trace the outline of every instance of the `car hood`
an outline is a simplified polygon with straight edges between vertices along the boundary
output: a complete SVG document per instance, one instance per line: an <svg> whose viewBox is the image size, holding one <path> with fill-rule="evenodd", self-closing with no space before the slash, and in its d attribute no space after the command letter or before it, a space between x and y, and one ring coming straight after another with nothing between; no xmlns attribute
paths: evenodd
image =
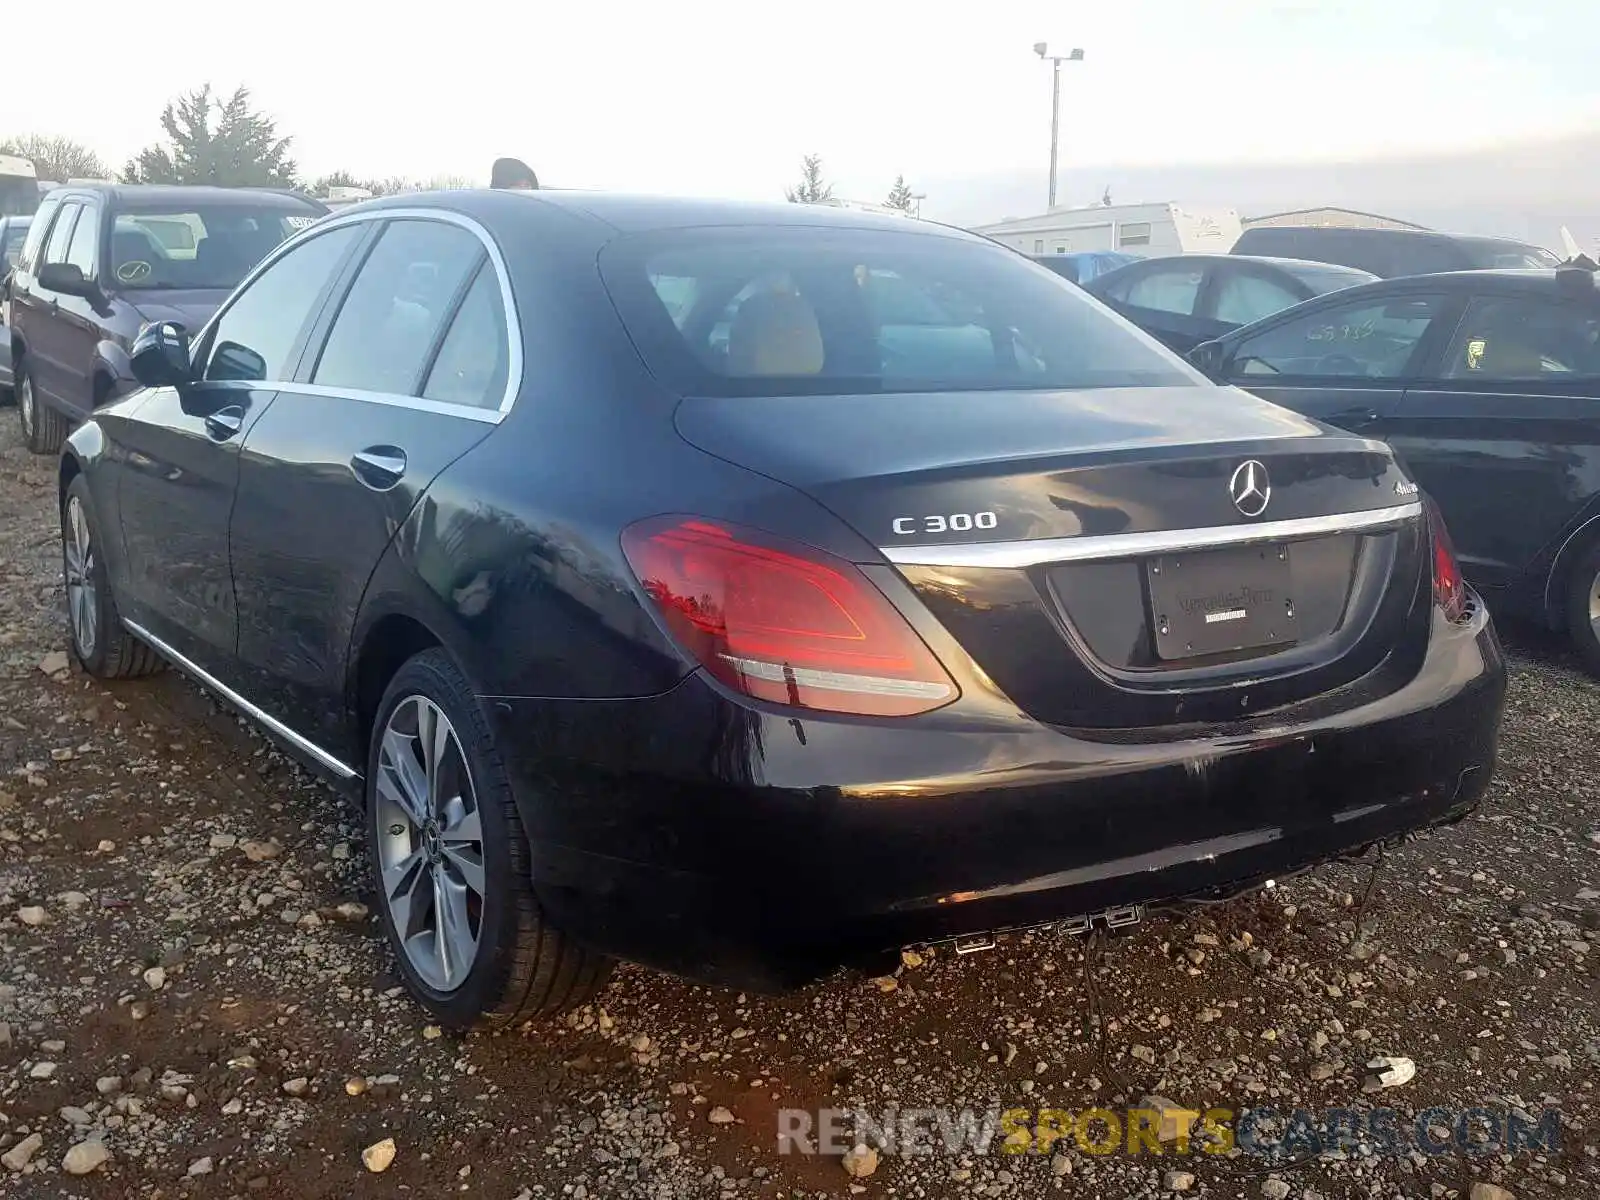
<svg viewBox="0 0 1600 1200"><path fill-rule="evenodd" d="M230 293L227 289L184 289L155 292L126 292L123 296L144 322L167 321L183 324L191 334L196 333L217 310Z"/></svg>

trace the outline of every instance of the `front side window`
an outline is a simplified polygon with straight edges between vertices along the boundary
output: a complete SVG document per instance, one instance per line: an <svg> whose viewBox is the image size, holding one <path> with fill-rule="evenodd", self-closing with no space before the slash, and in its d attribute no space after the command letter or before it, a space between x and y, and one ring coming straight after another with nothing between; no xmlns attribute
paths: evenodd
<svg viewBox="0 0 1600 1200"><path fill-rule="evenodd" d="M263 271L242 290L217 321L212 334L209 358L203 377L208 380L278 381L287 379L296 365L288 360L321 295L343 259L363 230L358 224L332 229L293 248Z"/></svg>
<svg viewBox="0 0 1600 1200"><path fill-rule="evenodd" d="M109 280L124 289L232 289L267 255L290 236L313 223L317 214L299 204L232 203L201 206L168 207L145 205L118 209L112 224Z"/></svg>
<svg viewBox="0 0 1600 1200"><path fill-rule="evenodd" d="M1180 315L1193 315L1204 278L1203 268L1191 267L1161 268L1143 272L1113 292L1113 296L1131 306Z"/></svg>
<svg viewBox="0 0 1600 1200"><path fill-rule="evenodd" d="M426 399L487 409L498 409L504 400L509 366L509 350L506 316L498 278L493 268L486 260L456 313L428 375L423 394Z"/></svg>
<svg viewBox="0 0 1600 1200"><path fill-rule="evenodd" d="M1593 308L1529 297L1476 297L1470 304L1445 359L1444 377L1464 380L1561 382L1579 377L1600 378L1600 315Z"/></svg>
<svg viewBox="0 0 1600 1200"><path fill-rule="evenodd" d="M1239 326L1250 324L1296 304L1301 298L1288 287L1262 276L1227 270L1216 292L1215 315L1217 320Z"/></svg>
<svg viewBox="0 0 1600 1200"><path fill-rule="evenodd" d="M1280 375L1322 378L1397 378L1405 375L1417 346L1443 303L1439 296L1407 296L1365 301L1325 309L1288 321L1241 341L1231 361L1230 374L1235 378Z"/></svg>
<svg viewBox="0 0 1600 1200"><path fill-rule="evenodd" d="M97 209L86 204L82 209L66 255L66 262L79 268L86 279L93 278L97 254L100 227Z"/></svg>
<svg viewBox="0 0 1600 1200"><path fill-rule="evenodd" d="M318 385L414 396L424 366L459 295L487 255L476 235L459 226L439 221L405 219L389 223L361 267L334 321L311 380Z"/></svg>
<svg viewBox="0 0 1600 1200"><path fill-rule="evenodd" d="M679 394L733 396L1193 385L1202 381L1185 365L1112 317L1080 291L1011 251L983 243L919 233L775 226L739 229L688 229L621 237L601 253L601 272L631 338L653 373Z"/></svg>
<svg viewBox="0 0 1600 1200"><path fill-rule="evenodd" d="M44 264L60 264L65 262L78 214L82 206L76 203L65 204L52 228L43 261Z"/></svg>

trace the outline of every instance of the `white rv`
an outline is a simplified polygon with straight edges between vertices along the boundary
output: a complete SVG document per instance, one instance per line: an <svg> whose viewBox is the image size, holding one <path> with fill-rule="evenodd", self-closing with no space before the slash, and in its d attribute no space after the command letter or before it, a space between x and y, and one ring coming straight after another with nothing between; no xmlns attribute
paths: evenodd
<svg viewBox="0 0 1600 1200"><path fill-rule="evenodd" d="M1074 208L1059 206L1038 216L1007 219L993 224L975 227L971 230L1030 255L1068 254L1089 251L1115 251L1151 257L1183 253L1228 252L1243 230L1241 220L1235 209L1186 209L1174 203L1141 204Z"/></svg>

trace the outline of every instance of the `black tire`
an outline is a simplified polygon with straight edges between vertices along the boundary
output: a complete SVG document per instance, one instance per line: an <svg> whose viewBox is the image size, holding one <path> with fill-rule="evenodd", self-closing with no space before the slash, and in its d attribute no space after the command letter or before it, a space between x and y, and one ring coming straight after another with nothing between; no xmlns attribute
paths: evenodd
<svg viewBox="0 0 1600 1200"><path fill-rule="evenodd" d="M529 844L488 721L466 678L444 651L435 648L409 659L392 678L375 717L367 761L365 822L368 851L376 882L377 911L406 986L420 1005L442 1025L459 1031L476 1026L506 1026L559 1013L586 1002L603 986L614 963L610 958L577 944L547 921L532 890ZM478 938L465 977L445 991L426 980L401 942L384 875L385 851L379 838L390 838L388 854L397 855L396 844L422 854L423 846L395 822L380 830L381 812L379 786L384 734L403 706L414 706L419 697L441 712L452 727L481 825L480 856L484 889L478 908Z"/></svg>
<svg viewBox="0 0 1600 1200"><path fill-rule="evenodd" d="M1600 677L1600 634L1595 618L1600 615L1600 539L1597 539L1579 553L1568 574L1565 617L1568 634L1588 670Z"/></svg>
<svg viewBox="0 0 1600 1200"><path fill-rule="evenodd" d="M73 480L63 499L60 515L64 581L67 593L67 619L68 641L72 654L88 674L101 679L124 679L149 675L163 670L166 663L152 648L129 632L123 625L108 578L101 546L100 531L87 480L81 475ZM94 632L88 643L76 617L75 603L81 592L75 590L75 575L89 583L90 593L86 600L93 612ZM87 571L74 571L74 510L81 511L90 550Z"/></svg>
<svg viewBox="0 0 1600 1200"><path fill-rule="evenodd" d="M40 454L57 454L70 431L66 417L54 408L40 401L31 376L31 368L21 364L16 373L19 421L26 444L32 452Z"/></svg>

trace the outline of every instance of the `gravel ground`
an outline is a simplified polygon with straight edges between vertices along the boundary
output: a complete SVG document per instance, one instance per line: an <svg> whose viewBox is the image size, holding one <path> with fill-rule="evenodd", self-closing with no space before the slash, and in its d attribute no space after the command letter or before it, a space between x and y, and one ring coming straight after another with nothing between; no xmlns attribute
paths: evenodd
<svg viewBox="0 0 1600 1200"><path fill-rule="evenodd" d="M9 409L0 413L0 1106L0 1195L49 1197L479 1195L493 1197L1150 1196L1306 1197L1599 1197L1600 959L1600 694L1547 638L1518 633L1502 770L1478 816L1393 852L1367 906L1365 865L1328 866L1265 895L1145 924L1104 944L1052 935L1009 939L989 954L911 956L892 981L845 977L788 997L745 997L622 967L599 1003L560 1023L459 1040L431 1028L402 993L372 918L357 827L340 803L191 685L174 676L109 689L65 669L52 463L26 454ZM1153 1093L1188 1108L1396 1108L1405 1127L1430 1105L1563 1113L1558 1148L1549 1153L1376 1154L1359 1147L1275 1163L1252 1155L1092 1156L1066 1140L1042 1154L971 1153L849 1158L777 1154L778 1109L957 1106L1083 1109L1134 1105ZM1367 1061L1382 1054L1414 1060L1415 1079L1374 1095L1361 1091ZM362 1152L392 1138L392 1165L376 1174Z"/></svg>

